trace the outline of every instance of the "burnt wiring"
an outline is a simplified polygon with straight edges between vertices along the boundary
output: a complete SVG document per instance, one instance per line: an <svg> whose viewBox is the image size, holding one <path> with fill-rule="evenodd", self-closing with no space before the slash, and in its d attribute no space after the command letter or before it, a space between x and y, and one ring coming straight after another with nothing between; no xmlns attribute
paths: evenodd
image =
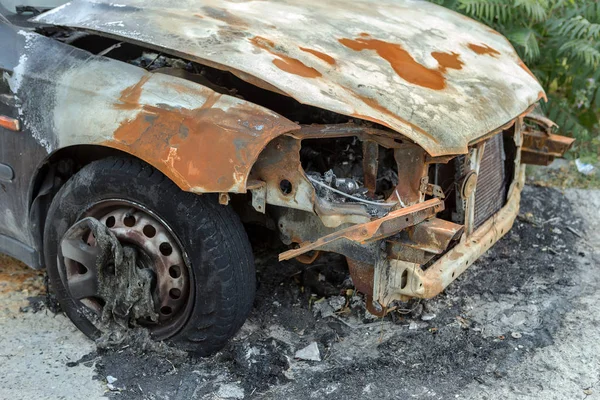
<svg viewBox="0 0 600 400"><path fill-rule="evenodd" d="M318 180L307 175L307 178L314 184L316 184L333 192L340 195L351 199L356 201L375 206L388 207L393 207L399 204L395 202L391 203L371 201L357 197L333 188L330 186Z"/></svg>

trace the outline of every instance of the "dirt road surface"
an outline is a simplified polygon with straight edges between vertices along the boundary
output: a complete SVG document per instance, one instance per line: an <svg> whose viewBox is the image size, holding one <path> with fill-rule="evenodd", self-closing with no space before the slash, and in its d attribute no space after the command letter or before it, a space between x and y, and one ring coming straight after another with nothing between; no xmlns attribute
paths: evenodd
<svg viewBox="0 0 600 400"><path fill-rule="evenodd" d="M74 328L62 314L54 314L44 304L43 274L33 272L7 258L0 259L0 383L0 399L95 399L99 398L138 399L254 399L360 398L379 399L600 399L600 191L569 190L562 192L550 188L525 187L521 212L514 229L441 295L433 300L407 303L383 320L366 314L362 297L353 293L342 262L334 258L322 258L307 270L294 262L276 263L277 250L257 248L258 290L252 316L239 333L223 351L208 359L191 359L166 351L150 351L144 342L127 343L113 350L100 350ZM295 357L297 351L313 344L321 361L306 361Z"/></svg>

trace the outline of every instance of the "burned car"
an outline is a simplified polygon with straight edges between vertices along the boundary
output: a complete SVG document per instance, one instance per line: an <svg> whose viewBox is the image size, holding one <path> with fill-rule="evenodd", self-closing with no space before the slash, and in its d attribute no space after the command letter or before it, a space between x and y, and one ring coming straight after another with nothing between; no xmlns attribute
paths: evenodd
<svg viewBox="0 0 600 400"><path fill-rule="evenodd" d="M261 224L277 232L289 249L278 257L310 263L323 251L345 256L355 288L366 296L369 311L382 316L392 301L435 297L510 229L517 214L526 164L546 164L567 151L573 140L552 133L553 124L534 110L545 92L505 38L490 28L434 4L411 0L304 1L164 0L76 0L47 11L28 7L0 18L0 187L0 250L35 268L47 268L50 283L68 317L85 333L95 339L112 328L146 327L155 340L165 340L203 356L218 351L241 326L251 309L255 288L253 256L243 223Z"/></svg>

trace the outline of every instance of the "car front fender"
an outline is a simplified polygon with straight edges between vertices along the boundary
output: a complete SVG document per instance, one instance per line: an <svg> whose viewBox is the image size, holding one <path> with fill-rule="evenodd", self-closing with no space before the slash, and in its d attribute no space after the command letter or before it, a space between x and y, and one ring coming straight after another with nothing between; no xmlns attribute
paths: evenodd
<svg viewBox="0 0 600 400"><path fill-rule="evenodd" d="M251 168L266 145L277 136L299 129L298 125L267 109L244 100L179 77L148 71L126 63L94 55L36 34L20 31L26 42L10 80L18 102L19 113L26 127L49 154L62 148L78 145L101 145L118 149L133 155L152 165L173 180L181 189L195 193L222 192L244 193Z"/></svg>

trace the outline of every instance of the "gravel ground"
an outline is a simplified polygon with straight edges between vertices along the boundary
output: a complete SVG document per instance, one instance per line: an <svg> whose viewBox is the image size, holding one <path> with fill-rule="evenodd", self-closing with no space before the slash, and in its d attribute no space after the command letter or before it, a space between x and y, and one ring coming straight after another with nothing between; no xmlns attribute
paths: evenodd
<svg viewBox="0 0 600 400"><path fill-rule="evenodd" d="M276 263L277 248L256 248L259 288L252 315L237 336L223 351L208 359L190 359L167 352L144 351L144 343L132 343L115 350L97 350L94 344L77 332L62 314L54 314L43 305L43 277L7 259L0 259L0 381L0 398L63 398L182 399L255 398L280 399L333 398L502 399L600 399L600 332L597 328L600 317L600 265L597 261L600 254L600 191L567 190L563 193L550 188L526 187L520 215L513 230L442 294L433 300L407 303L383 320L366 314L362 297L353 293L343 263L333 257L322 258L307 270L294 262ZM319 362L296 359L296 352L310 345L318 349ZM106 376L117 378L109 391Z"/></svg>

